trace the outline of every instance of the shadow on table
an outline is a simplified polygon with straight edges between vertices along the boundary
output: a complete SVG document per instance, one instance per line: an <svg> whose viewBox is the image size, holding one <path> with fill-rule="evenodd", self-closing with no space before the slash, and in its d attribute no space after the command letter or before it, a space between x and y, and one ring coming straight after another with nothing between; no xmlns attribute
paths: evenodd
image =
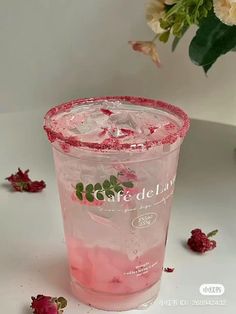
<svg viewBox="0 0 236 314"><path fill-rule="evenodd" d="M45 283L45 286L49 288L51 287L55 289L59 289L61 294L66 293L71 293L70 288L70 278L66 256L62 255L64 256L59 256L48 259L44 261L40 260L40 276Z"/></svg>
<svg viewBox="0 0 236 314"><path fill-rule="evenodd" d="M10 183L5 182L5 183L0 184L0 188L2 188L9 192L14 193L15 192Z"/></svg>
<svg viewBox="0 0 236 314"><path fill-rule="evenodd" d="M32 309L28 306L30 305L24 305L21 312L19 313L22 314L32 314Z"/></svg>

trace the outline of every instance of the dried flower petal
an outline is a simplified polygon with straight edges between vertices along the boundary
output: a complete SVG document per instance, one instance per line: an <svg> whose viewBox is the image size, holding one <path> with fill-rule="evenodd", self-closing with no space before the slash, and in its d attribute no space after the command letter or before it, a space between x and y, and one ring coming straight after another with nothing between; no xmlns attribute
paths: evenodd
<svg viewBox="0 0 236 314"><path fill-rule="evenodd" d="M170 273L172 273L173 272L175 268L166 267L165 269L164 267L164 271Z"/></svg>
<svg viewBox="0 0 236 314"><path fill-rule="evenodd" d="M151 126L148 128L150 132L150 134L152 134L160 127Z"/></svg>
<svg viewBox="0 0 236 314"><path fill-rule="evenodd" d="M63 313L63 309L67 306L67 301L63 297L55 298L50 297L50 296L39 295L35 298L36 297L31 297L32 300L31 307L32 308L34 312L32 313L37 314L61 314Z"/></svg>
<svg viewBox="0 0 236 314"><path fill-rule="evenodd" d="M133 49L134 50L140 52L141 52L146 55L149 55L154 63L158 66L160 66L160 61L159 56L157 51L156 46L153 41L129 41L129 44L131 44Z"/></svg>
<svg viewBox="0 0 236 314"><path fill-rule="evenodd" d="M212 240L210 240L208 236L204 233L203 234L202 230L197 228L191 231L192 236L188 239L187 243L191 250L196 251L194 252L204 253L207 251L214 249L216 246L216 241ZM216 230L213 231L215 232L211 232L207 235L212 236L216 234Z"/></svg>
<svg viewBox="0 0 236 314"><path fill-rule="evenodd" d="M122 128L120 129L123 134L127 136L129 136L134 135L134 131L129 129Z"/></svg>
<svg viewBox="0 0 236 314"><path fill-rule="evenodd" d="M10 176L6 178L11 184L14 190L16 191L23 192L21 191L35 192L39 192L45 188L46 186L45 182L43 180L39 181L33 181L28 177L29 170L27 170L24 172L19 168L18 167L18 171Z"/></svg>
<svg viewBox="0 0 236 314"><path fill-rule="evenodd" d="M31 181L31 182L28 186L28 187L27 191L30 192L39 192L46 187L46 185L44 181L42 180L40 181Z"/></svg>
<svg viewBox="0 0 236 314"><path fill-rule="evenodd" d="M102 108L99 110L104 114L109 116L113 114L113 112L111 110Z"/></svg>
<svg viewBox="0 0 236 314"><path fill-rule="evenodd" d="M170 122L171 123L169 123L165 125L164 126L165 130L168 130L166 131L171 130L176 128L176 125Z"/></svg>
<svg viewBox="0 0 236 314"><path fill-rule="evenodd" d="M118 177L121 182L128 181L138 181L137 175L136 174L134 170L132 170L121 164L116 166L115 167L115 168L118 172L119 170Z"/></svg>
<svg viewBox="0 0 236 314"><path fill-rule="evenodd" d="M98 135L101 136L99 137L105 136L108 131L108 128L102 128L102 129L101 133L100 131Z"/></svg>

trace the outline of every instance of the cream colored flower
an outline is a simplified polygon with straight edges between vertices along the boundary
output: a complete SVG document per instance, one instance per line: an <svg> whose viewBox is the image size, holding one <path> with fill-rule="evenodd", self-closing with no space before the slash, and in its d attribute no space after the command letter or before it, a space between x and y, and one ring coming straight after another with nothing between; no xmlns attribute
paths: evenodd
<svg viewBox="0 0 236 314"><path fill-rule="evenodd" d="M153 32L157 34L161 34L163 31L163 30L160 26L160 19L163 17L164 13L164 8L165 8L164 4L164 0L155 0L148 4L146 12L146 17L148 26L152 29Z"/></svg>
<svg viewBox="0 0 236 314"><path fill-rule="evenodd" d="M214 7L214 11L216 15L224 24L231 25L236 25L236 0L213 0Z"/></svg>
<svg viewBox="0 0 236 314"><path fill-rule="evenodd" d="M164 31L166 31L161 28L160 24L160 20L163 16L165 12L165 4L170 5L174 4L178 0L154 0L147 5L146 14L147 23L154 33L159 34L160 34Z"/></svg>
<svg viewBox="0 0 236 314"><path fill-rule="evenodd" d="M160 61L159 56L157 51L156 46L152 41L129 41L129 44L131 44L133 49L134 50L140 52L141 52L146 55L149 55L154 63L158 66L160 66Z"/></svg>
<svg viewBox="0 0 236 314"><path fill-rule="evenodd" d="M164 1L166 5L171 5L175 4L178 0L166 0Z"/></svg>

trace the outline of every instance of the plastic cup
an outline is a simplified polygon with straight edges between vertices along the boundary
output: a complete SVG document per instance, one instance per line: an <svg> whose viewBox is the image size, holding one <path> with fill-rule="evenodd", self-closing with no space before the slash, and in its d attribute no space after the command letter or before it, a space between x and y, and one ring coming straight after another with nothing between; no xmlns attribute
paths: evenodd
<svg viewBox="0 0 236 314"><path fill-rule="evenodd" d="M53 108L46 114L44 128L52 145L65 232L72 289L80 301L100 309L117 311L148 307L157 297L160 285L172 201L175 183L180 146L189 127L189 118L180 108L155 100L125 96L127 97L110 97L87 99L79 99Z"/></svg>

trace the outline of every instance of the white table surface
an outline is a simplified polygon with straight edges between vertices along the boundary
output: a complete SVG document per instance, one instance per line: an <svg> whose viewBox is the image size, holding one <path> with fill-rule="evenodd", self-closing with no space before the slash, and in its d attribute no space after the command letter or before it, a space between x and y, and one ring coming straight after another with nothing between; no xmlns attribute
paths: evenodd
<svg viewBox="0 0 236 314"><path fill-rule="evenodd" d="M236 262L235 241L236 231L236 154L234 150L236 146L236 127L195 120L182 148L173 207L165 262L165 266L175 267L174 273L163 273L161 290L158 301L144 312L151 314L174 313L232 314L236 312L235 298L236 294L236 281L235 268ZM0 313L13 314L27 314L32 313L29 307L31 295L44 294L67 297L69 304L64 314L71 314L79 313L84 314L106 313L81 304L70 294L63 228L50 146L42 129L43 111L32 111L30 112L0 114L0 141L1 145L0 156L0 265ZM16 171L18 166L24 170L28 168L33 179L44 179L48 187L41 193L36 194L11 192L4 181L5 177ZM202 256L193 253L186 249L185 242L189 235L190 230L199 227L208 232L218 227L219 233L216 237L218 245L216 249ZM224 284L225 292L222 296L202 296L199 292L199 286L204 283ZM224 305L194 305L196 301L205 303L209 301L220 302ZM132 311L133 314L141 311Z"/></svg>

